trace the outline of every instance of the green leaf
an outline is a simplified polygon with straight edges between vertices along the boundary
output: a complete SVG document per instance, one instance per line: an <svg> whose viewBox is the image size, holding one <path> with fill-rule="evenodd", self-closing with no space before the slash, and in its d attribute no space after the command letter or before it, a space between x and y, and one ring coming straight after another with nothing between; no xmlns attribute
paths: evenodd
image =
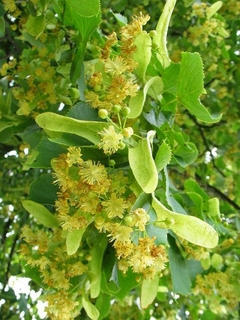
<svg viewBox="0 0 240 320"><path fill-rule="evenodd" d="M154 225L159 226L162 228L168 228L170 229L179 236L194 244L204 247L209 248L213 248L217 246L218 242L218 235L214 228L207 223L193 216L186 215L174 212L168 209L153 195L152 205L157 215L157 221Z"/></svg>
<svg viewBox="0 0 240 320"><path fill-rule="evenodd" d="M193 192L194 192L200 195L204 200L208 200L209 198L209 197L206 193L199 185L196 181L192 179L189 179L185 181L184 186L186 190L186 191Z"/></svg>
<svg viewBox="0 0 240 320"><path fill-rule="evenodd" d="M142 31L135 39L134 43L136 47L136 50L134 54L134 60L138 63L138 67L135 71L138 77L144 81L145 83L145 77L146 71L151 59L151 39L148 33L144 31Z"/></svg>
<svg viewBox="0 0 240 320"><path fill-rule="evenodd" d="M171 63L168 68L167 68L163 71L162 78L164 85L164 92L172 93L172 94L176 95L177 93L177 86L180 69L180 63Z"/></svg>
<svg viewBox="0 0 240 320"><path fill-rule="evenodd" d="M173 286L173 291L177 293L179 293L185 295L191 292L191 281L190 274L188 268L187 262L186 261L181 254L181 253L173 237L169 236L168 238L170 246L168 251L169 261Z"/></svg>
<svg viewBox="0 0 240 320"><path fill-rule="evenodd" d="M82 239L82 237L85 231L85 229L80 229L82 230L73 230L69 232L68 232L66 240L67 253L68 255L72 255L75 254L79 247Z"/></svg>
<svg viewBox="0 0 240 320"><path fill-rule="evenodd" d="M109 313L110 312L111 304L111 296L107 294L103 293L100 294L102 295L99 295L96 301L96 306L100 313L100 316L98 320L105 319Z"/></svg>
<svg viewBox="0 0 240 320"><path fill-rule="evenodd" d="M54 205L57 197L58 187L57 185L53 184L53 181L52 174L43 174L37 179L31 183L30 188L30 195L29 193L30 200L34 201L38 201L39 202L37 203Z"/></svg>
<svg viewBox="0 0 240 320"><path fill-rule="evenodd" d="M158 183L158 174L156 166L152 156L152 153L150 144L156 132L152 130L148 132L147 137L140 140L137 146L133 148L129 148L128 152L129 162L131 168L134 176L137 182L145 193L149 193L153 192L156 188Z"/></svg>
<svg viewBox="0 0 240 320"><path fill-rule="evenodd" d="M197 159L198 154L198 150L195 145L195 144L190 142L186 142L182 145L179 145L176 149L174 153L174 157L177 162L178 162L180 166L185 167L186 167L192 163Z"/></svg>
<svg viewBox="0 0 240 320"><path fill-rule="evenodd" d="M66 2L68 5L72 10L72 12L76 13L81 16L88 17L90 17L98 15L100 11L100 1L98 0L80 0L82 1L76 0L66 0Z"/></svg>
<svg viewBox="0 0 240 320"><path fill-rule="evenodd" d="M131 290L136 288L139 284L136 280L136 274L134 273L129 269L126 273L127 274L123 274L121 270L120 272L118 269L118 284L120 289L118 292L114 293L114 297L115 296L122 302L123 302L126 296Z"/></svg>
<svg viewBox="0 0 240 320"><path fill-rule="evenodd" d="M151 87L151 96L153 96L157 99L160 99L160 97L163 91L163 83L161 78L157 76L150 78L146 84L145 84L144 88L137 93L137 95L132 97L129 102L129 107L131 111L127 117L132 119L133 118L137 118L142 112L146 99L147 95Z"/></svg>
<svg viewBox="0 0 240 320"><path fill-rule="evenodd" d="M61 154L65 152L65 149L64 149L58 144L51 142L45 135L45 138L44 136L35 150L36 151L38 152L36 156L36 157L32 163L26 163L32 168L50 168L51 166L51 162L52 158L56 158L57 157Z"/></svg>
<svg viewBox="0 0 240 320"><path fill-rule="evenodd" d="M83 297L82 298L82 303L85 310L89 318L93 320L98 320L100 315L99 311L98 310L91 302L87 300Z"/></svg>
<svg viewBox="0 0 240 320"><path fill-rule="evenodd" d="M4 37L5 35L5 20L3 16L1 16L0 19L0 38Z"/></svg>
<svg viewBox="0 0 240 320"><path fill-rule="evenodd" d="M140 298L142 308L145 309L153 302L157 295L158 289L159 278L160 277L156 276L152 279L145 279L142 281L141 292L141 300Z"/></svg>
<svg viewBox="0 0 240 320"><path fill-rule="evenodd" d="M104 122L90 121L78 120L64 116L49 112L44 112L46 113L41 114L36 117L36 121L39 126L45 130L53 131L55 132L70 133L75 134L84 138L85 138L95 144L98 144L100 141L100 137L98 134L103 128L109 125Z"/></svg>
<svg viewBox="0 0 240 320"><path fill-rule="evenodd" d="M26 23L26 28L27 32L33 36L37 37L41 35L45 28L45 20L44 16L35 16L29 15L29 17Z"/></svg>
<svg viewBox="0 0 240 320"><path fill-rule="evenodd" d="M25 209L36 218L37 222L43 225L48 228L53 228L58 226L58 221L50 211L41 204L35 202L30 200L22 200L22 204Z"/></svg>
<svg viewBox="0 0 240 320"><path fill-rule="evenodd" d="M69 26L73 26L79 31L80 35L80 41L78 49L71 68L71 80L74 85L80 76L87 42L89 38L93 32L97 27L101 20L100 4L100 0L66 0L66 5L64 17L64 21L65 25Z"/></svg>
<svg viewBox="0 0 240 320"><path fill-rule="evenodd" d="M203 77L204 79L202 59L198 53L188 53L184 52L186 53L182 53L182 57L178 85L178 90L177 94L180 101L189 112L193 115L199 120L208 123L213 123L218 121L221 119L221 115L219 116L212 116L206 108L202 104L198 98L205 92L203 85Z"/></svg>
<svg viewBox="0 0 240 320"><path fill-rule="evenodd" d="M170 146L164 141L163 141L159 148L157 153L156 156L155 160L156 166L158 173L168 164L170 163L172 154Z"/></svg>
<svg viewBox="0 0 240 320"><path fill-rule="evenodd" d="M121 27L126 25L128 22L127 18L124 16L118 13L114 13L111 9L110 11L116 19L118 23Z"/></svg>

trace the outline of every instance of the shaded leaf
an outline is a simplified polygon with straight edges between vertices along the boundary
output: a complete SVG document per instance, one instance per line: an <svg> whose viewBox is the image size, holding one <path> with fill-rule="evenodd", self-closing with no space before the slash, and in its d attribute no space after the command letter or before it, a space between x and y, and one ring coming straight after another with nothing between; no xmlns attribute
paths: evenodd
<svg viewBox="0 0 240 320"><path fill-rule="evenodd" d="M170 268L173 286L173 291L177 293L183 294L185 295L191 292L191 280L188 268L188 264L187 263L181 254L181 253L173 237L169 236L168 238L170 246L168 252Z"/></svg>

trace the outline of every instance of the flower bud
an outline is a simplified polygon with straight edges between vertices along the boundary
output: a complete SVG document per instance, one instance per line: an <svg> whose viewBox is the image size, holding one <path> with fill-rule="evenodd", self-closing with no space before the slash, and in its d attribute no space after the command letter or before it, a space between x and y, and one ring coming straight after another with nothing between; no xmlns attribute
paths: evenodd
<svg viewBox="0 0 240 320"><path fill-rule="evenodd" d="M98 112L98 116L102 119L106 119L108 115L108 111L105 109L100 109Z"/></svg>

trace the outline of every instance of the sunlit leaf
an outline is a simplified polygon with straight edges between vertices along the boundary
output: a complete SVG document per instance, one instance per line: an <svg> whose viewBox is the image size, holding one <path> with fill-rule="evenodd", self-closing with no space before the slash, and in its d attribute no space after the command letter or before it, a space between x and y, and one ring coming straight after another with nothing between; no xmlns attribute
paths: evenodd
<svg viewBox="0 0 240 320"><path fill-rule="evenodd" d="M159 148L157 153L156 156L155 160L157 171L160 172L166 165L170 163L172 154L170 146L164 141L163 141Z"/></svg>
<svg viewBox="0 0 240 320"><path fill-rule="evenodd" d="M180 69L178 87L177 94L180 101L188 111L198 119L204 122L208 123L212 123L220 121L221 115L211 115L204 105L200 102L199 98L205 91L203 85L203 77L204 79L202 59L198 53L182 53L181 65Z"/></svg>

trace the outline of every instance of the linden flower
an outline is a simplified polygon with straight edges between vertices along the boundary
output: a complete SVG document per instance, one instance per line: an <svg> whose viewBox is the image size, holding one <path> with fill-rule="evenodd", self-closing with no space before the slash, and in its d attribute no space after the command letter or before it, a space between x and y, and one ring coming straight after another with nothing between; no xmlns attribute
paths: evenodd
<svg viewBox="0 0 240 320"><path fill-rule="evenodd" d="M102 202L102 204L105 208L106 211L108 215L108 218L112 218L116 217L123 218L123 215L124 211L128 206L123 199L124 198L117 198L116 194L114 193L113 192L110 199L106 201Z"/></svg>
<svg viewBox="0 0 240 320"><path fill-rule="evenodd" d="M104 153L110 155L116 152L119 148L119 144L122 140L123 139L123 135L120 133L116 133L116 132L113 126L109 126L108 128L104 128L99 134L101 137L101 141L98 146L103 149Z"/></svg>
<svg viewBox="0 0 240 320"><path fill-rule="evenodd" d="M146 224L149 220L149 216L146 211L142 208L139 208L135 210L134 211L131 215L133 219L133 224L141 231L145 231L145 226Z"/></svg>
<svg viewBox="0 0 240 320"><path fill-rule="evenodd" d="M107 173L105 167L99 163L95 164L93 161L89 160L87 161L85 161L81 166L79 172L79 174L82 180L90 185L99 184L104 183L107 178Z"/></svg>
<svg viewBox="0 0 240 320"><path fill-rule="evenodd" d="M76 147L69 147L68 150L67 157L66 161L69 167L70 167L74 164L79 164L83 162L82 158L81 160L82 155L81 153L81 149Z"/></svg>
<svg viewBox="0 0 240 320"><path fill-rule="evenodd" d="M133 231L133 229L132 228L127 226L121 225L118 223L109 223L105 225L107 231L110 232L108 236L111 237L111 241L118 240L119 240L123 243L129 243L130 236Z"/></svg>
<svg viewBox="0 0 240 320"><path fill-rule="evenodd" d="M111 73L114 75L119 75L124 72L128 70L128 67L126 63L123 58L124 57L118 56L113 60L111 59L107 59L105 63L105 66L106 72Z"/></svg>

